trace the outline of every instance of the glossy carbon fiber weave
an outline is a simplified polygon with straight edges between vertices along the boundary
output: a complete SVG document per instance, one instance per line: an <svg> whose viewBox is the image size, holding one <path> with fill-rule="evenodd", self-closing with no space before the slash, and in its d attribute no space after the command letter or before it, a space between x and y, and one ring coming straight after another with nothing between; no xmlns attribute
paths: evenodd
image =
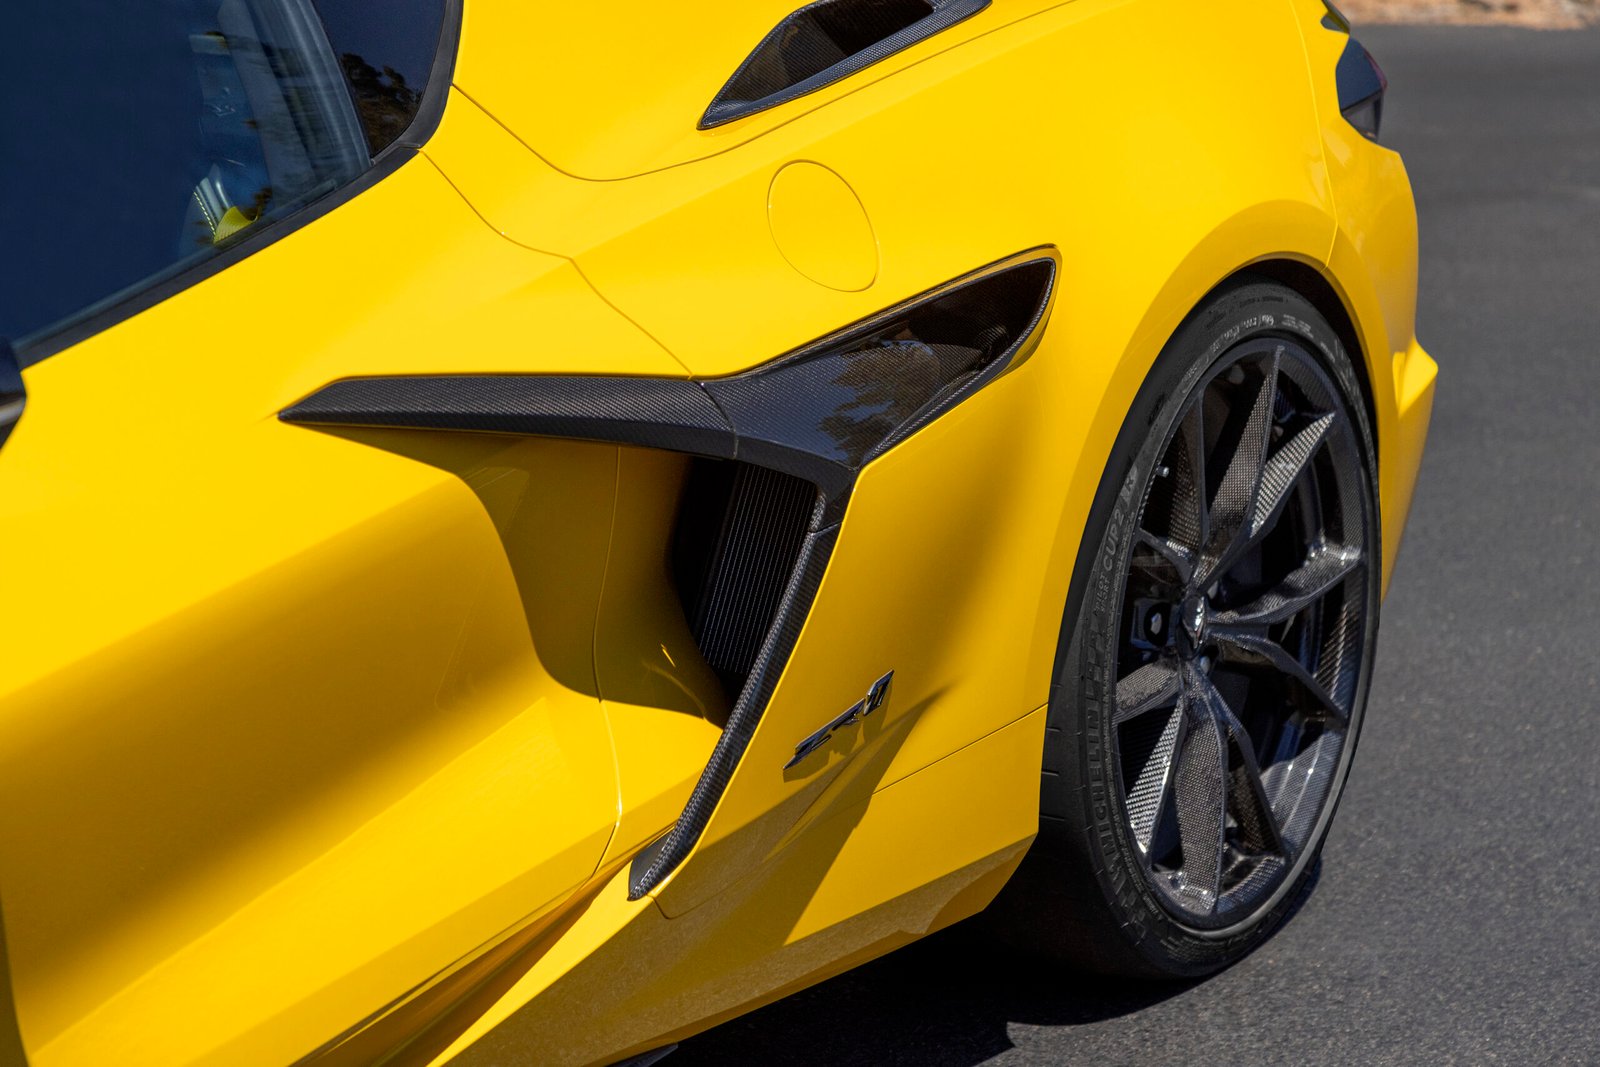
<svg viewBox="0 0 1600 1067"><path fill-rule="evenodd" d="M785 471L816 483L830 503L822 522L831 523L842 517L844 500L860 468L994 379L1022 364L1032 354L1053 301L1057 259L1051 249L1017 255L924 293L753 370L702 384L735 429L738 460Z"/></svg>
<svg viewBox="0 0 1600 1067"><path fill-rule="evenodd" d="M836 521L856 474L866 463L989 382L1027 360L1054 299L1055 251L1043 249L1019 254L947 283L747 372L703 381L659 378L496 374L375 377L335 381L281 412L281 419L296 424L396 427L506 433L613 442L748 462L814 482L832 504L825 521Z"/></svg>
<svg viewBox="0 0 1600 1067"><path fill-rule="evenodd" d="M284 421L303 424L398 427L503 433L607 441L731 459L736 449L733 427L697 383L678 379L525 375L462 375L458 376L412 376L350 379L334 382L280 413Z"/></svg>

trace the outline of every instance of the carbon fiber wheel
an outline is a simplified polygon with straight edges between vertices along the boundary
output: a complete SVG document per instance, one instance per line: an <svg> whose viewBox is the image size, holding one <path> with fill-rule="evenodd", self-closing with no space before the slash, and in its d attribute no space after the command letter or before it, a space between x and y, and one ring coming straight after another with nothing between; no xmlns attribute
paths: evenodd
<svg viewBox="0 0 1600 1067"><path fill-rule="evenodd" d="M1350 413L1311 349L1293 338L1264 337L1237 345L1210 367L1191 392L1146 487L1133 548L1122 575L1122 638L1117 647L1111 742L1120 808L1144 875L1180 921L1214 929L1250 915L1281 886L1304 852L1329 800L1350 728L1368 613L1368 504L1362 457Z"/></svg>
<svg viewBox="0 0 1600 1067"><path fill-rule="evenodd" d="M1029 947L1047 946L1102 969L1149 975L1199 975L1226 965L1259 943L1286 915L1314 864L1349 767L1364 705L1377 626L1379 549L1374 453L1359 381L1332 328L1303 298L1281 286L1258 282L1230 286L1191 316L1164 350L1126 420L1090 517L1064 619L1047 731L1039 840L998 907L1007 928L1025 931Z"/></svg>

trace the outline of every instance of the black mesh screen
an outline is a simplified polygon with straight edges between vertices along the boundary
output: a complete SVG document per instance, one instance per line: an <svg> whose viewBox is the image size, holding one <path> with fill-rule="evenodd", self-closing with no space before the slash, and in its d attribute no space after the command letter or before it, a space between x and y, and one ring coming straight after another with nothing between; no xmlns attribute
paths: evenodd
<svg viewBox="0 0 1600 1067"><path fill-rule="evenodd" d="M694 465L681 502L673 550L674 569L685 613L704 658L736 692L754 661L791 576L817 498L814 484L777 471L741 463L701 460Z"/></svg>

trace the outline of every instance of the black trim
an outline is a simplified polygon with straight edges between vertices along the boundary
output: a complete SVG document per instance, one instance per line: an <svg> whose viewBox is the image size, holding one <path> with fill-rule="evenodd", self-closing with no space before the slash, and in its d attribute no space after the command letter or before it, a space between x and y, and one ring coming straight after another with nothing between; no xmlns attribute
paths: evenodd
<svg viewBox="0 0 1600 1067"><path fill-rule="evenodd" d="M717 93L699 122L699 129L710 129L797 99L849 76L938 33L988 7L991 0L924 0L931 13L923 18L799 80L758 94L751 89L759 80L754 71L757 66L783 65L783 53L791 37L821 9L842 8L862 0L818 0L788 15L766 35Z"/></svg>
<svg viewBox="0 0 1600 1067"><path fill-rule="evenodd" d="M394 142L375 157L375 162L380 162L388 153L421 148L435 132L442 118L453 81L454 68L459 49L463 0L444 0L445 7L441 30L427 84L418 110L409 126Z"/></svg>
<svg viewBox="0 0 1600 1067"><path fill-rule="evenodd" d="M749 372L708 380L487 374L348 379L332 383L279 413L285 422L317 426L390 427L532 435L620 443L741 461L799 477L818 486L817 501L794 569L718 743L681 816L630 889L635 899L661 882L693 848L756 728L811 607L858 473L867 463L990 382L1019 366L1035 351L1054 299L1059 254L1048 247L1018 254L924 293ZM955 357L950 377L934 380L938 350ZM912 349L895 348L909 331Z"/></svg>
<svg viewBox="0 0 1600 1067"><path fill-rule="evenodd" d="M1380 131L1384 99L1387 86L1386 80L1367 50L1352 36L1347 42L1336 65L1335 78L1339 108L1345 119L1368 139L1376 141Z"/></svg>
<svg viewBox="0 0 1600 1067"><path fill-rule="evenodd" d="M2 447L22 415L26 404L26 390L17 358L9 341L0 338L0 447Z"/></svg>
<svg viewBox="0 0 1600 1067"><path fill-rule="evenodd" d="M342 206L400 168L437 129L448 98L461 26L462 0L446 0L443 27L421 106L405 133L376 156L364 174L256 231L246 231L230 242L228 248L204 260L149 279L123 297L85 316L69 319L53 329L31 336L19 349L16 356L22 369L33 365L159 303L240 262L252 254Z"/></svg>
<svg viewBox="0 0 1600 1067"><path fill-rule="evenodd" d="M68 320L45 333L33 335L20 349L17 357L22 368L30 367L119 323L224 270L354 198L397 169L408 158L396 155L364 172L359 178L256 231L252 227L231 241L228 248L204 260L151 278L118 300L90 314Z"/></svg>
<svg viewBox="0 0 1600 1067"><path fill-rule="evenodd" d="M1352 37L1346 44L1337 63L1335 73L1338 103L1341 111L1346 111L1382 93L1386 87L1369 59L1365 48Z"/></svg>

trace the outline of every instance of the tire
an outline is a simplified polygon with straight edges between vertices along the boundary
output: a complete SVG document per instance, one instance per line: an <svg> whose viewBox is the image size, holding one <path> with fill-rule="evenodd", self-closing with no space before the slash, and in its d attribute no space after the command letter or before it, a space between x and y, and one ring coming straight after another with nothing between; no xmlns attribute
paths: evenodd
<svg viewBox="0 0 1600 1067"><path fill-rule="evenodd" d="M1161 352L1124 423L1090 514L1063 620L1047 718L1039 838L994 910L1009 940L1101 971L1147 977L1198 977L1230 965L1271 935L1306 889L1346 778L1363 716L1377 632L1381 566L1375 449L1359 379L1334 330L1306 300L1285 287L1247 276L1217 290L1185 321Z"/></svg>

